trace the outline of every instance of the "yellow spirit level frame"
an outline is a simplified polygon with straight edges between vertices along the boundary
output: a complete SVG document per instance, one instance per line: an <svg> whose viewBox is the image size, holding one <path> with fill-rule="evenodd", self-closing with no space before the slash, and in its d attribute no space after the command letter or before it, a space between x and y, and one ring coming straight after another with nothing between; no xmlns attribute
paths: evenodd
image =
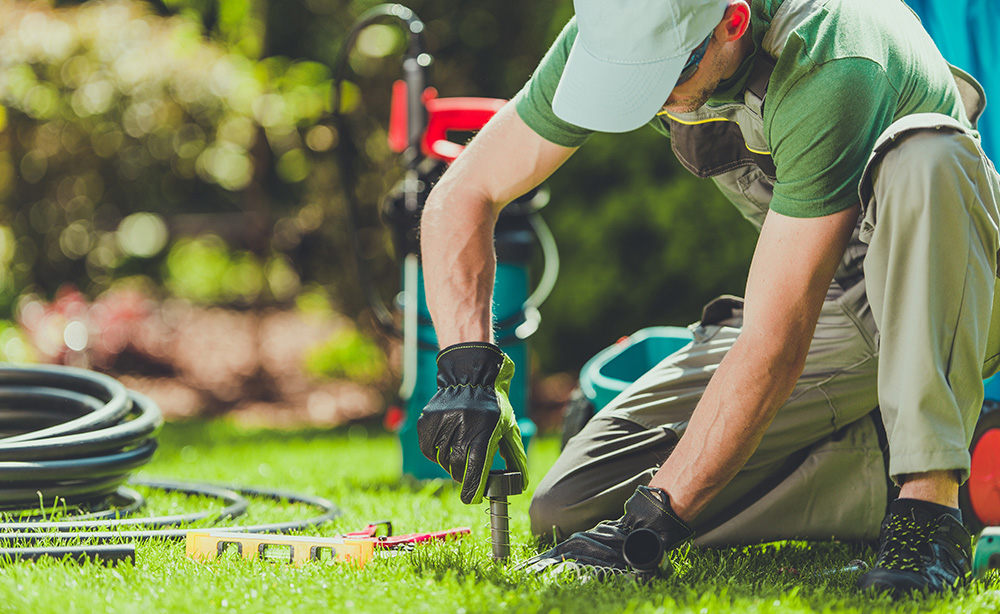
<svg viewBox="0 0 1000 614"><path fill-rule="evenodd" d="M186 536L186 555L197 560L213 559L224 553L234 551L246 559L282 560L294 566L300 566L309 561L348 562L362 566L374 557L375 540L368 538L335 537L331 538L244 533L220 531L191 531Z"/></svg>

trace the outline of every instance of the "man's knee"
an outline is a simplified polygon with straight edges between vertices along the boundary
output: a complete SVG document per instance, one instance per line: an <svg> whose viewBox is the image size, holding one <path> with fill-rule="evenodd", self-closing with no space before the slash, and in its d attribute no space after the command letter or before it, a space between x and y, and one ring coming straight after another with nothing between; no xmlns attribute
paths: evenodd
<svg viewBox="0 0 1000 614"><path fill-rule="evenodd" d="M538 488L534 493L529 508L530 525L532 534L540 541L544 543L555 543L563 537L562 532L559 528L560 521L563 517L563 502L549 489Z"/></svg>
<svg viewBox="0 0 1000 614"><path fill-rule="evenodd" d="M545 476L534 492L529 508L529 515L532 534L541 541L547 543L560 541L577 531L586 530L605 519L600 512L598 498L588 496L589 487L597 486L592 478L587 485L580 482L580 472L571 471L566 473L559 471L559 463Z"/></svg>
<svg viewBox="0 0 1000 614"><path fill-rule="evenodd" d="M902 134L896 143L886 150L874 174L876 197L880 208L897 205L914 216L928 207L940 214L949 207L967 208L966 198L973 190L982 161L982 153L973 137L963 132L925 128Z"/></svg>
<svg viewBox="0 0 1000 614"><path fill-rule="evenodd" d="M575 532L589 530L602 521L615 519L622 515L624 502L635 490L638 485L647 483L655 470L651 469L628 481L602 485L598 492L594 492L586 485L569 480L547 483L543 481L536 490L529 507L529 515L532 534L543 543L554 543L564 540Z"/></svg>
<svg viewBox="0 0 1000 614"><path fill-rule="evenodd" d="M971 135L951 130L946 131L928 128L923 128L902 134L896 144L888 148L885 157L885 162L893 162L890 166L896 174L900 173L910 176L925 176L930 172L951 166L969 155L974 159L979 157Z"/></svg>
<svg viewBox="0 0 1000 614"><path fill-rule="evenodd" d="M560 540L577 531L588 530L601 521L617 518L622 514L624 501L633 494L638 485L648 483L655 471L670 453L677 440L677 434L668 428L651 428L600 412L584 428L580 433L569 441L559 458L537 487L529 508L532 533L543 540Z"/></svg>

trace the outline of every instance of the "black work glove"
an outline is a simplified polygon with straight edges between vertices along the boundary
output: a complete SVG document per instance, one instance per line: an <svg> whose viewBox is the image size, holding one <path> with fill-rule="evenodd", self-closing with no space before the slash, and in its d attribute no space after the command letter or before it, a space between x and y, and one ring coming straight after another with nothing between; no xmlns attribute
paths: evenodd
<svg viewBox="0 0 1000 614"><path fill-rule="evenodd" d="M539 573L549 571L557 573L568 570L590 572L600 578L637 572L641 574L653 573L666 559L665 553L693 536L693 530L673 512L666 494L662 489L639 486L634 494L625 504L625 514L617 520L603 522L590 530L576 533L553 548L522 563L519 567L530 572ZM640 559L647 564L637 563L643 568L635 569L632 564ZM625 554L627 540L631 556Z"/></svg>
<svg viewBox="0 0 1000 614"><path fill-rule="evenodd" d="M514 363L498 346L484 342L457 344L444 349L437 355L438 375L438 391L427 404L417 422L418 441L422 454L448 471L453 479L462 483L461 500L467 504L479 504L482 500L494 455L498 450L505 461L508 471L520 471L527 486L527 462L520 431L508 398L510 382L514 372Z"/></svg>

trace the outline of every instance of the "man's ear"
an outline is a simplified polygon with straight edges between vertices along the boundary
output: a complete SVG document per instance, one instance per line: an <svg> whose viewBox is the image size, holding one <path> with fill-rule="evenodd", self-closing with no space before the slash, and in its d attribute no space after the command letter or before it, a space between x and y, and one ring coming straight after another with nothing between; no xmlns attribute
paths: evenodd
<svg viewBox="0 0 1000 614"><path fill-rule="evenodd" d="M723 18L716 30L716 37L726 42L736 41L740 38L748 31L750 24L750 8L747 0L734 0L727 8Z"/></svg>

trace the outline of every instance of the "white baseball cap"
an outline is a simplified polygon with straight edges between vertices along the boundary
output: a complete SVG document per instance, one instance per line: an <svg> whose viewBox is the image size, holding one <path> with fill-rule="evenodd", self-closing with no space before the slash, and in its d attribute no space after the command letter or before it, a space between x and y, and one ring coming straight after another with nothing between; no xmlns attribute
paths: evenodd
<svg viewBox="0 0 1000 614"><path fill-rule="evenodd" d="M650 121L660 110L672 91L690 55L721 21L731 0L574 0L578 32L553 99L553 110L558 117L576 126L602 132L625 132L633 130Z"/></svg>

